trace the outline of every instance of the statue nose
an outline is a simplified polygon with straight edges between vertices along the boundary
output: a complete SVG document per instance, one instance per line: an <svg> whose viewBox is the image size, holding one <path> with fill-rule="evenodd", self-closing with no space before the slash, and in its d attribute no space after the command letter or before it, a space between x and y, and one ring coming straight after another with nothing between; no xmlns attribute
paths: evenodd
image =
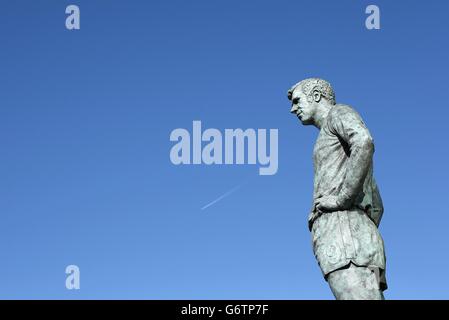
<svg viewBox="0 0 449 320"><path fill-rule="evenodd" d="M297 113L295 112L299 109L298 108L296 105L293 105L290 111L292 113Z"/></svg>

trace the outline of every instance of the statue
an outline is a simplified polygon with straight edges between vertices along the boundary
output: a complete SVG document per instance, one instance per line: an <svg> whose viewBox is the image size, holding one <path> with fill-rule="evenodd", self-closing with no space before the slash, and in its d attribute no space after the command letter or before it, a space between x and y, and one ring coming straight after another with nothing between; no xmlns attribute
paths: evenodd
<svg viewBox="0 0 449 320"><path fill-rule="evenodd" d="M288 91L288 98L292 103L291 112L299 118L303 125L313 125L320 130L313 152L314 166L314 190L312 207L308 222L312 237L313 251L324 276L337 300L384 300L383 291L387 289L385 274L386 262L383 240L378 230L383 211L383 204L373 174L373 162L374 144L371 135L359 114L348 105L336 104L334 91L327 81L311 77L296 84Z"/></svg>

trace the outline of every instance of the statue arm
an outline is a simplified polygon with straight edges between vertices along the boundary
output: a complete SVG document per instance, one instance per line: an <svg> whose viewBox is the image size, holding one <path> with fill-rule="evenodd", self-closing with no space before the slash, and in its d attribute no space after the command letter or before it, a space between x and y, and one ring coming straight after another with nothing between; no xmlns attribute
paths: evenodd
<svg viewBox="0 0 449 320"><path fill-rule="evenodd" d="M358 113L348 107L342 107L338 113L332 118L331 125L331 129L346 146L349 151L349 158L345 176L340 193L337 199L337 204L343 208L349 208L363 187L364 182L372 161L374 150L374 143L370 133L366 127Z"/></svg>

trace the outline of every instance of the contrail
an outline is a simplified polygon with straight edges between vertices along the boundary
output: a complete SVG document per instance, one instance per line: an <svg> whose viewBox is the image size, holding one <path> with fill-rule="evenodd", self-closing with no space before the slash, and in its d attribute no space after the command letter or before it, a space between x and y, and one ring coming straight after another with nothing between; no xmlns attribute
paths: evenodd
<svg viewBox="0 0 449 320"><path fill-rule="evenodd" d="M211 206L224 198L228 196L239 189L243 184L241 184L228 191L213 201L206 205L201 208L201 210L203 210Z"/></svg>

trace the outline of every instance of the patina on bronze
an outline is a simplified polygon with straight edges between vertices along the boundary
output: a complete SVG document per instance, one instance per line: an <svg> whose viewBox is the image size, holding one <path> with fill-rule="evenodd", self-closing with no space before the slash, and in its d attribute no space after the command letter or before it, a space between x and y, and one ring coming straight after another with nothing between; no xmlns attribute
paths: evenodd
<svg viewBox="0 0 449 320"><path fill-rule="evenodd" d="M344 104L336 104L334 91L329 83L323 79L309 78L294 85L288 92L288 98L292 103L291 112L305 125L313 125L320 130L313 152L314 166L314 190L312 206L308 221L312 237L313 250L322 272L336 299L378 300L384 299L383 292L387 287L385 276L386 262L383 240L378 230L383 212L383 205L377 185L373 175L373 161L374 145L373 138L359 114L349 106Z"/></svg>

